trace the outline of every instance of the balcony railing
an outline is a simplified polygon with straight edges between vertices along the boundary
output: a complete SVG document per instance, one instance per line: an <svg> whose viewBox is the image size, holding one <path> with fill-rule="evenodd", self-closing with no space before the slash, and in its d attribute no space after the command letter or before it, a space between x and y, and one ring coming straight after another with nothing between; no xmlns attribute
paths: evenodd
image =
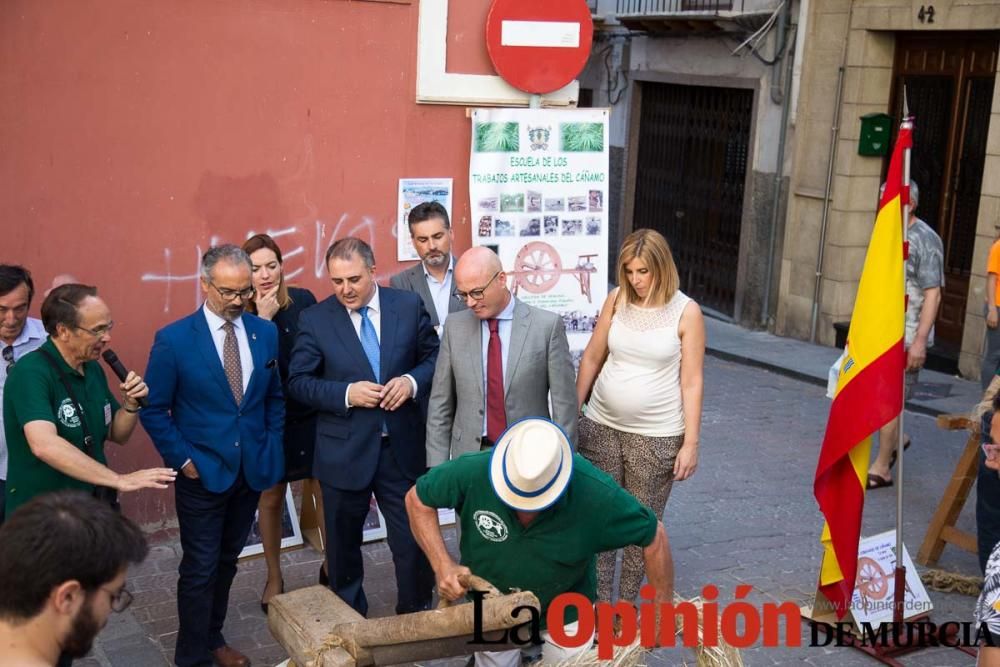
<svg viewBox="0 0 1000 667"><path fill-rule="evenodd" d="M743 12L744 0L617 0L617 15L654 15L659 16L684 12L690 12L708 14L717 14L722 11L731 12Z"/></svg>

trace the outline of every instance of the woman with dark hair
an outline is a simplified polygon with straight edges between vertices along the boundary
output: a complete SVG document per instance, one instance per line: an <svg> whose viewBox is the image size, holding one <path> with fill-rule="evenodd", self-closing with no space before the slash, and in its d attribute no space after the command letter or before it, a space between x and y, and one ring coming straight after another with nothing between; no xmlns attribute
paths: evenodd
<svg viewBox="0 0 1000 667"><path fill-rule="evenodd" d="M284 480L261 494L258 507L258 522L267 570L267 579L261 601L262 610L266 613L269 599L285 589L280 567L283 507L288 482L311 478L315 442L316 414L314 410L288 397L286 390L286 412L284 432L285 465L286 473ZM305 289L288 286L285 281L281 250L272 238L265 234L256 234L243 243L242 248L249 256L252 264L252 282L255 294L247 309L259 317L273 321L278 328L279 338L279 352L278 365L283 384L287 382L289 361L294 340L298 330L298 318L301 311L317 302L314 295ZM325 562L320 571L320 584L326 584ZM318 523L322 535L324 522L321 514ZM322 513L322 502L317 502L317 511Z"/></svg>
<svg viewBox="0 0 1000 667"><path fill-rule="evenodd" d="M659 515L663 512L674 480L685 480L694 473L698 458L698 444L702 406L705 329L700 306L679 290L679 275L666 240L655 230L641 229L627 236L618 258L618 287L607 297L580 363L576 390L581 407L590 398L579 424L579 452ZM628 546L624 552L618 599L633 603L643 578L642 549ZM598 600L610 601L616 560L614 551L598 556Z"/></svg>

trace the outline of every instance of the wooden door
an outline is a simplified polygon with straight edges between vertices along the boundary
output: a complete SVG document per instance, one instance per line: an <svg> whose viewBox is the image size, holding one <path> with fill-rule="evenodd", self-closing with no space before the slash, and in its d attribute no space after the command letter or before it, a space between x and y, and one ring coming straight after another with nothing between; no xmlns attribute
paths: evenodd
<svg viewBox="0 0 1000 667"><path fill-rule="evenodd" d="M972 264L983 169L996 69L998 33L974 33L898 34L893 78L892 107L897 127L902 114L904 85L909 111L915 118L911 173L920 188L918 215L939 233L944 245L945 289L935 328L936 346L940 353L957 359L961 344L970 275L974 268Z"/></svg>

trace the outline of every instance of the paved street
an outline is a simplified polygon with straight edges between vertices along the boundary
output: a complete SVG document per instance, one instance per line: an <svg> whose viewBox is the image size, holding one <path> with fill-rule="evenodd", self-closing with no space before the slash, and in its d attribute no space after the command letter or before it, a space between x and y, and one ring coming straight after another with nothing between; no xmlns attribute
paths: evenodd
<svg viewBox="0 0 1000 667"><path fill-rule="evenodd" d="M732 598L738 583L755 587L749 599L758 609L765 601L808 603L817 578L820 555L818 537L822 522L810 489L829 404L822 387L766 370L709 357L706 362L706 390L700 467L693 479L676 485L664 516L676 564L676 587L681 596L695 596L709 583L720 587L720 607ZM176 634L175 581L180 547L175 543L160 543L130 578L136 601L127 613L113 617L90 658L77 665L169 665ZM939 431L929 416L907 413L906 424L915 444L907 452L905 543L914 557L966 438L964 434ZM250 654L256 666L273 665L285 657L269 633L257 602L263 585L263 562L258 560L242 565L233 588L226 634L229 643ZM757 648L743 651L746 664L872 665L876 662L847 648ZM367 588L374 616L391 613L394 600L392 572L387 546L380 542L366 548ZM864 535L890 530L894 521L894 488L869 493L865 510ZM321 557L309 548L284 555L287 588L314 584ZM934 622L971 620L974 597L932 592ZM924 650L902 658L906 665L973 665L974 659L953 649ZM937 566L964 575L979 574L975 556L948 546ZM646 660L651 665L693 664L693 654L681 649L660 650ZM973 499L969 500L958 525L967 530L974 530Z"/></svg>

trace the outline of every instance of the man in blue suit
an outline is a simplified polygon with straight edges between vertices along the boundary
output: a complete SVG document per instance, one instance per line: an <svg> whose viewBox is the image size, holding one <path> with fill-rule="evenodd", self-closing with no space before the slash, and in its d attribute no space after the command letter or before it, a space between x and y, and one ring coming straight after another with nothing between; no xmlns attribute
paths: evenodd
<svg viewBox="0 0 1000 667"><path fill-rule="evenodd" d="M325 256L335 295L301 313L298 334L290 359L288 389L292 397L319 410L313 473L322 485L327 535L327 563L332 590L359 612L366 615L368 606L363 587L362 538L372 492L386 520L389 545L393 556L397 587L397 614L428 609L435 579L427 560L412 536L404 504L404 495L426 468L424 417L438 351L438 338L420 298L416 293L376 286L374 256L368 244L354 237L334 242Z"/></svg>
<svg viewBox="0 0 1000 667"><path fill-rule="evenodd" d="M183 556L179 569L178 598L179 629L175 652L175 665L186 667L218 664L224 667L247 667L249 659L226 644L222 634L231 584L237 569L237 559L251 528L260 492L274 485L284 476L282 439L284 404L277 367L278 337L275 325L243 311L246 303L253 294L250 259L238 246L226 245L210 248L201 259L201 286L206 302L198 311L157 331L145 376L150 387L149 405L141 414L142 423L167 465L178 470L175 495Z"/></svg>

